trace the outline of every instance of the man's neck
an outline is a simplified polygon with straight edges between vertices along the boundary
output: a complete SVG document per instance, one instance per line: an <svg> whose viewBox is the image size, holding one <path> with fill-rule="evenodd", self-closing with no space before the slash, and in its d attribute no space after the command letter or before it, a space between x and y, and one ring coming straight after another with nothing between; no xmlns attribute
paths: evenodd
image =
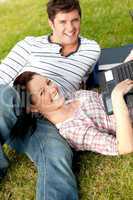
<svg viewBox="0 0 133 200"><path fill-rule="evenodd" d="M79 45L79 39L77 39L77 42L73 44L66 44L68 45L62 44L60 43L59 40L54 37L53 36L52 34L50 37L50 41L54 43L57 43L62 46L61 50L61 54L64 56L66 56L76 51Z"/></svg>
<svg viewBox="0 0 133 200"><path fill-rule="evenodd" d="M64 56L66 56L76 51L78 47L78 41L77 43L70 45L65 45L63 46L62 44L61 54Z"/></svg>

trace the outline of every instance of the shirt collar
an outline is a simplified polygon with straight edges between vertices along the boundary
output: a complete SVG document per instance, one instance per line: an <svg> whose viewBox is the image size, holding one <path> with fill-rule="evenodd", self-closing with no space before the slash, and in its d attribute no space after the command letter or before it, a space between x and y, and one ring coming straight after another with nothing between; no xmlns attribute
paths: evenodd
<svg viewBox="0 0 133 200"><path fill-rule="evenodd" d="M48 42L59 47L59 53L61 54L62 45L58 43L54 42L52 42L50 38L52 34L52 32L49 36L48 34ZM81 39L79 35L78 41L78 45L75 51L74 51L70 53L66 56L64 57L67 57L77 52L78 51L81 44ZM63 55L62 54L62 56L63 56Z"/></svg>

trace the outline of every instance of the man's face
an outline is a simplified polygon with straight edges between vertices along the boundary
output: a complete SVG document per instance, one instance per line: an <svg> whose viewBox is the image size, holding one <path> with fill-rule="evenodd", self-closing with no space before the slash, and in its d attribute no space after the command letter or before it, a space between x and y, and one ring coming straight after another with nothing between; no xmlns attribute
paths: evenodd
<svg viewBox="0 0 133 200"><path fill-rule="evenodd" d="M73 11L67 13L61 12L57 13L53 21L49 20L50 28L51 26L53 33L53 37L52 35L53 42L56 42L63 45L74 45L78 42L78 38L80 31L80 16L77 10L73 10Z"/></svg>

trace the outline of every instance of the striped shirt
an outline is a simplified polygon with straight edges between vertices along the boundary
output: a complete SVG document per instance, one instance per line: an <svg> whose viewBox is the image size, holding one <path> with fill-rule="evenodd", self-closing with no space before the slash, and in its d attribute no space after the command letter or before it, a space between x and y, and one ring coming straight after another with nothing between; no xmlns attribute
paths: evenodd
<svg viewBox="0 0 133 200"><path fill-rule="evenodd" d="M80 106L74 113L72 117L68 119L61 123L56 124L57 128L58 128L60 133L69 143L75 150L82 150L82 151L86 150L95 152L100 153L106 155L118 155L118 151L116 133L116 125L114 115L107 115L105 111L101 95L100 96L97 92L84 90L80 90L76 92L75 93L71 99L71 101L76 100L78 99L80 102Z"/></svg>
<svg viewBox="0 0 133 200"><path fill-rule="evenodd" d="M45 36L33 37L27 37L23 40L17 43L0 65L0 83L6 83L12 85L15 78L21 73L25 71L33 71L41 74L42 75L46 76L53 81L60 87L61 91L66 97L78 89L82 81L83 77L85 77L87 73L91 73L100 55L100 47L95 41L91 40L81 37L79 37L79 46L77 50L73 53L67 56L61 55L61 45L54 43L50 42L49 36Z"/></svg>

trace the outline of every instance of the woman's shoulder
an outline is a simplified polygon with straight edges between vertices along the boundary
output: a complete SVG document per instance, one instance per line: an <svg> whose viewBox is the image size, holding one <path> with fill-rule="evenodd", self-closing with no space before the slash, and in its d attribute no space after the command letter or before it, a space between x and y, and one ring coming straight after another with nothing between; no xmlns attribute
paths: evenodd
<svg viewBox="0 0 133 200"><path fill-rule="evenodd" d="M96 91L90 90L79 90L75 92L74 97L75 98L81 98L81 99L90 97L91 95L91 97L94 96L94 97L99 95L100 94Z"/></svg>

